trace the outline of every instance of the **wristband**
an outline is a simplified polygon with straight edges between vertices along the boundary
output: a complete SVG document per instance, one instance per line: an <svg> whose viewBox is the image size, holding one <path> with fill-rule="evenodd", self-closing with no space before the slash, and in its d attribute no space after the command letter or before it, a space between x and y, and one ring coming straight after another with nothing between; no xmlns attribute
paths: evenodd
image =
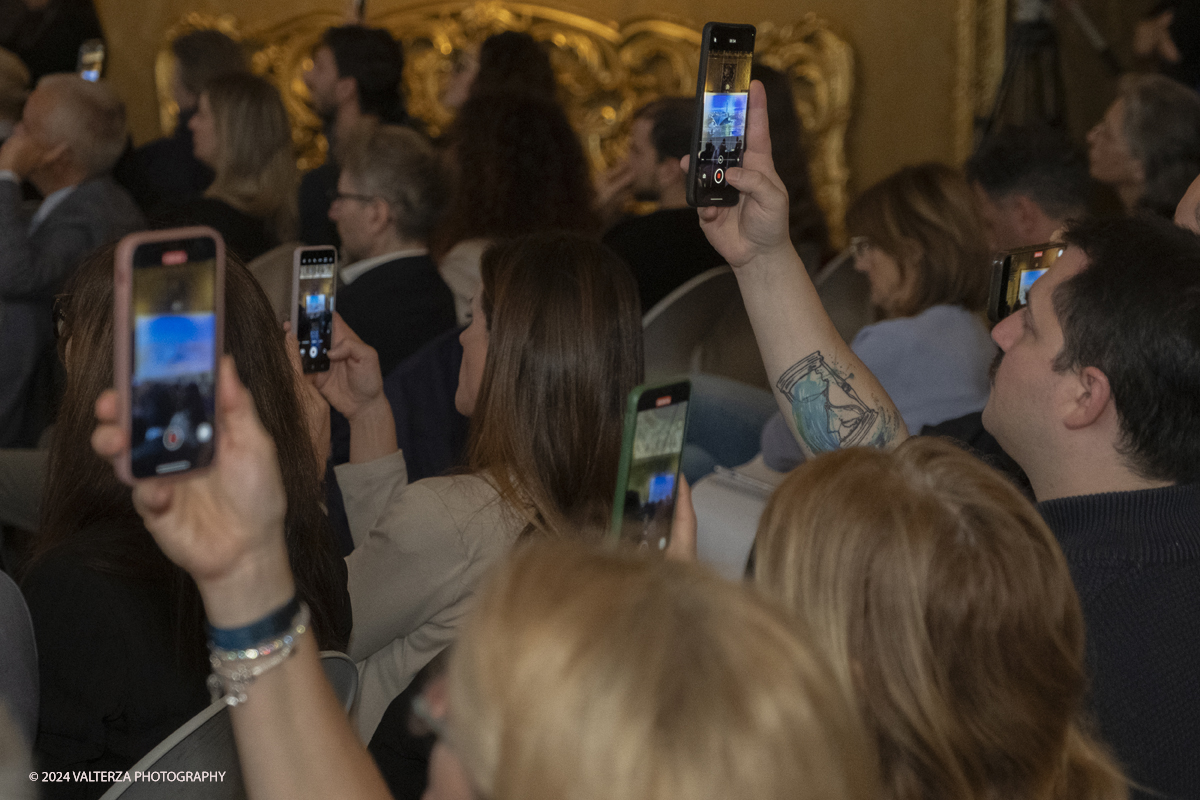
<svg viewBox="0 0 1200 800"><path fill-rule="evenodd" d="M219 650L233 651L251 648L262 642L276 639L289 630L300 609L299 597L294 596L288 603L265 617L249 625L233 629L216 628L206 623L206 628L209 640L212 646Z"/></svg>
<svg viewBox="0 0 1200 800"><path fill-rule="evenodd" d="M309 630L310 613L307 605L300 603L296 614L285 630L272 639L258 642L255 646L236 650L224 650L210 642L210 663L214 672L208 677L208 685L213 702L222 701L231 706L247 702L247 689L258 677L287 660L294 651L299 638Z"/></svg>

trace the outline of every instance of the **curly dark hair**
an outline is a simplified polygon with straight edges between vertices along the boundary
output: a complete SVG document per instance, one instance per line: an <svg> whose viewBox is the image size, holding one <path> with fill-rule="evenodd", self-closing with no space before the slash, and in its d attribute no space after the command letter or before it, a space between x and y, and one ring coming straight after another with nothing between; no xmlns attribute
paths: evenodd
<svg viewBox="0 0 1200 800"><path fill-rule="evenodd" d="M598 227L587 160L582 147L563 110L551 100L519 92L493 92L471 97L462 107L448 137L455 175L449 207L434 238L434 253L441 256L457 243L470 238L509 238L552 229L594 233Z"/></svg>
<svg viewBox="0 0 1200 800"><path fill-rule="evenodd" d="M525 32L505 31L488 37L481 45L479 56L479 69L470 92L470 96L501 91L515 90L551 99L556 98L557 86L555 76L547 49Z"/></svg>

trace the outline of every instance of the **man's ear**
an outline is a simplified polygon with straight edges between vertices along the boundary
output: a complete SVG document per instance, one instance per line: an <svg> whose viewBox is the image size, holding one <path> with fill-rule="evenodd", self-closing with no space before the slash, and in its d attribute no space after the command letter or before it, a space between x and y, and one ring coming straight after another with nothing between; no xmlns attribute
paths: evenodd
<svg viewBox="0 0 1200 800"><path fill-rule="evenodd" d="M358 93L357 80L352 77L339 77L335 84L334 91L336 100L339 105L351 99L357 100Z"/></svg>
<svg viewBox="0 0 1200 800"><path fill-rule="evenodd" d="M1023 239L1027 240L1043 227L1045 216L1040 207L1029 197L1023 194L1013 194L1014 209L1016 213L1016 220Z"/></svg>
<svg viewBox="0 0 1200 800"><path fill-rule="evenodd" d="M385 231L392 226L391 212L387 202L383 198L375 197L366 208L369 215L370 229L373 234L378 235Z"/></svg>
<svg viewBox="0 0 1200 800"><path fill-rule="evenodd" d="M1078 430L1096 423L1106 410L1112 399L1111 388L1107 376L1096 367L1090 366L1080 370L1072 387L1074 394L1070 401L1070 406L1063 421L1068 430Z"/></svg>
<svg viewBox="0 0 1200 800"><path fill-rule="evenodd" d="M68 143L64 142L44 151L41 156L39 163L39 167L46 167L58 161L69 158L70 147Z"/></svg>

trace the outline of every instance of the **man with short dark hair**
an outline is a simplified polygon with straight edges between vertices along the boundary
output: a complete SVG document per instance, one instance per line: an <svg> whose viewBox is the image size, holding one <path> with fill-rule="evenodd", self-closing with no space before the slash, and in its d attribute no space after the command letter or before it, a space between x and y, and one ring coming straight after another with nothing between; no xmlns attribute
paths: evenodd
<svg viewBox="0 0 1200 800"><path fill-rule="evenodd" d="M707 241L686 198L686 175L679 170L679 159L690 151L694 102L693 98L673 97L654 101L637 112L631 127L628 155L607 188L615 202L631 195L636 200L657 202L659 208L652 213L628 218L617 223L603 236L603 241L627 261L637 281L644 314L673 290L691 278L726 261Z"/></svg>
<svg viewBox="0 0 1200 800"><path fill-rule="evenodd" d="M310 102L325 124L326 137L330 145L325 163L304 175L299 191L300 237L307 244L338 244L337 232L329 220L330 196L335 191L340 169L337 162L338 146L365 116L387 124L412 125L412 120L406 112L402 84L404 57L402 45L385 30L355 25L344 25L327 29L313 55L311 68L304 73L304 81L310 93Z"/></svg>
<svg viewBox="0 0 1200 800"><path fill-rule="evenodd" d="M33 445L39 426L48 422L49 409L32 407L29 402L36 373L53 346L51 306L55 296L88 252L144 226L144 219L127 193L107 176L126 144L125 106L106 84L89 82L72 74L45 76L30 95L13 135L0 146L0 341L4 341L4 356L0 360L0 446ZM45 198L31 218L23 213L20 182L27 179Z"/></svg>
<svg viewBox="0 0 1200 800"><path fill-rule="evenodd" d="M172 135L149 142L130 152L117 165L114 176L130 193L141 208L148 213L167 205L180 204L200 197L214 179L213 170L195 157L192 132L188 123L197 110L201 93L211 80L231 73L248 71L249 63L244 50L239 43L217 30L203 29L184 34L172 41L171 48L175 60L171 88L180 113Z"/></svg>
<svg viewBox="0 0 1200 800"><path fill-rule="evenodd" d="M1168 797L1195 796L1200 787L1200 600L1200 259L1200 239L1164 221L1146 218L1082 223L1066 231L1067 252L1030 290L1026 307L997 325L992 334L1004 352L983 418L986 427L1029 476L1043 516L1057 536L1071 569L1087 623L1092 706L1101 731L1134 782Z"/></svg>
<svg viewBox="0 0 1200 800"><path fill-rule="evenodd" d="M382 374L387 375L399 362L439 334L455 326L456 320L453 296L427 252L428 238L445 201L444 183L434 152L424 138L409 128L366 122L348 139L330 217L336 224L348 265L340 270L341 285L335 302L340 315L361 339L377 350Z"/></svg>
<svg viewBox="0 0 1200 800"><path fill-rule="evenodd" d="M1060 542L1075 582L1087 626L1087 662L1091 679L1090 704L1101 731L1134 783L1164 797L1196 797L1200 784L1200 588L1200 238L1161 219L1124 217L1072 226L1063 255L1030 287L1027 305L995 326L992 336L1003 351L983 418L988 430L1027 473L1042 514ZM762 92L751 88L745 169L730 169L726 179L742 193L738 207L699 209L708 236L731 261L779 404L801 447L809 454L858 443L889 448L908 436L894 404L833 328L787 235L787 197L771 165Z"/></svg>
<svg viewBox="0 0 1200 800"><path fill-rule="evenodd" d="M989 246L996 252L1049 242L1054 232L1064 227L1067 220L1084 216L1087 212L1091 187L1087 162L1060 131L1045 126L1009 126L987 139L965 165L965 174L975 190L986 226Z"/></svg>

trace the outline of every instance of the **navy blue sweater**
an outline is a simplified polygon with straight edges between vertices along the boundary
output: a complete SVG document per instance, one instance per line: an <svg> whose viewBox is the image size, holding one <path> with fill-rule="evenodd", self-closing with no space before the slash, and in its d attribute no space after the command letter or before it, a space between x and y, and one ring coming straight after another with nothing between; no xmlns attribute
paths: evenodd
<svg viewBox="0 0 1200 800"><path fill-rule="evenodd" d="M1087 660L1091 676L1090 703L1104 739L1111 745L1133 783L1172 798L1200 798L1200 485L1180 485L1166 488L1063 498L1039 504L1039 510L1059 541L1069 565L1081 602L1087 628Z"/></svg>

